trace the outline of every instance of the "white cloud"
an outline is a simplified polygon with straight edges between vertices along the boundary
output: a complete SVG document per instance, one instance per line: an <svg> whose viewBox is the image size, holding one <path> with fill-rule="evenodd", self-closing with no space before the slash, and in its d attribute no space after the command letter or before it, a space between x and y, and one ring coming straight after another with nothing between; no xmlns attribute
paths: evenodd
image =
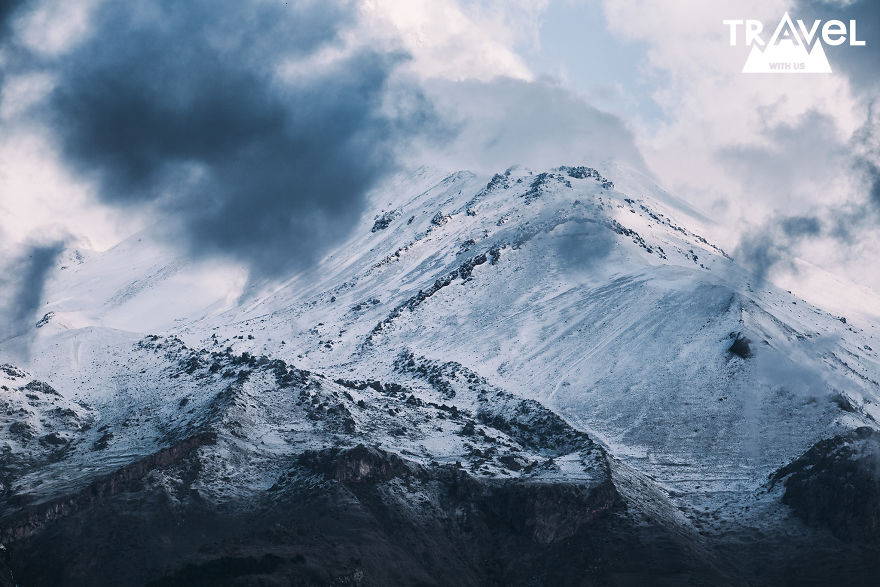
<svg viewBox="0 0 880 587"><path fill-rule="evenodd" d="M534 76L512 47L517 37L515 30L517 19L505 18L505 11L491 11L475 5L469 13L455 0L364 0L362 4L367 27L374 34L382 32L399 40L403 48L412 55L411 71L424 78L439 77L456 81L470 79L488 80L500 76L529 80ZM518 7L516 3L509 8Z"/></svg>
<svg viewBox="0 0 880 587"><path fill-rule="evenodd" d="M90 19L92 12L103 0L40 0L29 10L22 14L17 25L17 37L19 42L30 50L45 56L54 56L64 53L88 36L91 30Z"/></svg>
<svg viewBox="0 0 880 587"><path fill-rule="evenodd" d="M616 112L625 115L638 147L621 121L597 111L568 91L579 80L563 78L556 86L540 80L543 72L531 69L521 54L541 50L539 32L548 0L360 0L355 28L343 32L341 42L281 68L282 77L309 74L365 48L399 48L412 55L403 75L420 78L441 112L462 124L458 141L427 163L497 170L512 164L557 165L565 160L639 159L639 151L661 184L720 221L714 237L731 250L748 226L780 213L805 214L853 200L861 186L845 169L852 136L864 122L867 108L844 75L754 76L739 74L748 49L729 46L725 18L755 18L773 25L795 0L601 0L609 31L618 38L646 48L639 75L653 84L650 95L663 114L657 119L643 110L626 115L630 86L617 84ZM87 182L70 176L53 153L50 140L33 126L18 124L53 86L47 74L11 75L10 52L3 54L8 70L0 100L0 209L6 238L22 238L53 225L87 236L98 247L108 246L138 224L94 202ZM42 56L53 56L68 50L90 33L89 16L101 0L40 0L15 20L16 40ZM802 251L816 265L859 276L862 282L880 289L880 272L857 271L854 265L865 262L850 251L807 243ZM562 62L553 71L586 76L590 69L572 69ZM604 129L611 140L594 141L596 129ZM573 55L571 59L606 59L601 55Z"/></svg>
<svg viewBox="0 0 880 587"><path fill-rule="evenodd" d="M475 80L456 82L436 79L425 84L425 91L440 112L443 119L457 124L457 134L451 144L442 149L431 146L429 157L421 152L413 155L441 168L466 169L487 173L499 172L513 165L523 165L533 169L544 169L565 164L600 164L616 161L641 170L644 166L631 132L618 117L598 110L567 89L544 80L532 82L506 78L486 82Z"/></svg>
<svg viewBox="0 0 880 587"><path fill-rule="evenodd" d="M10 123L43 100L54 86L53 78L50 74L42 72L34 72L7 76L0 87L0 123Z"/></svg>
<svg viewBox="0 0 880 587"><path fill-rule="evenodd" d="M2 126L4 133L0 145L0 213L3 235L8 245L36 238L41 240L70 236L82 244L101 250L109 247L141 227L146 220L142 215L132 219L121 212L96 203L88 184L67 172L57 156L50 139L32 127L17 128L7 124Z"/></svg>
<svg viewBox="0 0 880 587"><path fill-rule="evenodd" d="M648 43L646 63L660 81L652 94L666 118L656 127L638 129L639 145L648 164L667 188L687 199L721 221L714 236L730 249L743 236L746 225L758 225L774 215L811 213L864 198L850 165L849 141L865 121L868 112L844 75L751 75L739 73L749 50L745 46L730 47L725 18L758 19L773 26L794 3L788 0L758 0L713 2L670 0L604 0L604 7L611 31L622 38ZM866 262L826 242L822 248L808 245L800 251L814 263L851 276L874 287L880 287L880 280L854 269L857 264ZM797 278L788 274L788 283ZM798 289L803 296L807 286Z"/></svg>

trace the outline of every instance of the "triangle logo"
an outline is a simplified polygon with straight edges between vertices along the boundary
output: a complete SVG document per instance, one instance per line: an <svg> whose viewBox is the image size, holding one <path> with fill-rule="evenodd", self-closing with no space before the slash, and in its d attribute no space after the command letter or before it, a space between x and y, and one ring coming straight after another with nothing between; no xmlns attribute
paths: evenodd
<svg viewBox="0 0 880 587"><path fill-rule="evenodd" d="M802 29L803 35L798 30L787 12L786 12L765 48L761 49L757 44L753 44L742 70L743 73L832 73L823 45L816 37L816 25L810 30ZM812 49L808 47L812 41Z"/></svg>

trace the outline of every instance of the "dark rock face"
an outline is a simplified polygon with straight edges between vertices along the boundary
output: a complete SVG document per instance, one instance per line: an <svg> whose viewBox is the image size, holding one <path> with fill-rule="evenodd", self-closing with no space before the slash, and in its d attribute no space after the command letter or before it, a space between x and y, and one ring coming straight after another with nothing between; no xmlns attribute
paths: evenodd
<svg viewBox="0 0 880 587"><path fill-rule="evenodd" d="M751 341L747 338L740 334L737 334L735 339L728 350L730 353L745 359L751 358L753 355L751 348Z"/></svg>
<svg viewBox="0 0 880 587"><path fill-rule="evenodd" d="M98 506L106 499L129 490L153 469L171 466L200 446L214 442L214 433L204 433L185 440L177 444L124 467L112 474L95 480L84 489L78 493L31 506L9 514L0 521L0 545L4 546L43 530L46 525L79 511Z"/></svg>
<svg viewBox="0 0 880 587"><path fill-rule="evenodd" d="M266 554L258 558L253 556L241 557L229 557L225 556L202 564L189 564L169 576L150 583L151 586L180 587L202 584L222 585L255 582L253 577L271 577L285 562L284 558L271 554Z"/></svg>
<svg viewBox="0 0 880 587"><path fill-rule="evenodd" d="M843 435L820 441L799 458L776 473L772 482L783 482L785 487L783 502L792 507L796 515L812 526L826 528L838 538L848 542L862 541L880 546L880 433L865 426Z"/></svg>
<svg viewBox="0 0 880 587"><path fill-rule="evenodd" d="M379 485L395 481L403 482L411 491L417 484L432 504L448 504L456 501L454 510L460 510L466 504L470 516L498 528L503 528L541 544L560 542L577 534L580 529L622 505L609 478L597 485L541 482L526 479L495 481L474 478L456 466L439 466L428 469L377 448L360 446L340 451L333 449L305 454L300 461L302 465L323 473L328 480L337 481L354 493L366 496ZM445 523L454 524L455 515Z"/></svg>
<svg viewBox="0 0 880 587"><path fill-rule="evenodd" d="M0 587L15 587L15 582L14 577L11 570L4 561L0 560ZM6 558L5 556L1 558Z"/></svg>
<svg viewBox="0 0 880 587"><path fill-rule="evenodd" d="M419 464L375 446L362 445L307 451L292 459L286 472L270 489L217 503L204 498L197 488L206 482L200 457L215 440L199 435L105 477L74 497L21 508L15 524L4 523L5 550L0 553L0 585L67 585L535 585L733 585L824 584L845 579L851 584L869 584L876 571L877 549L822 534L790 545L766 537L731 548L718 559L674 530L632 513L610 477L583 482L522 477L510 479L476 477L457 465ZM852 539L872 536L877 493L855 508L856 493L869 489L865 475L875 470L860 458L871 454L880 434L863 428L850 435L825 441L778 473L776 481L786 483L786 501L802 516ZM172 486L161 479L178 480Z"/></svg>
<svg viewBox="0 0 880 587"><path fill-rule="evenodd" d="M40 532L21 533L9 546L10 570L21 585L363 585L607 585L621 582L682 584L694 580L710 584L723 584L707 566L689 557L672 535L657 527L647 534L644 525L632 522L610 479L593 485L476 478L454 465L421 466L375 447L357 447L307 452L293 462L287 475L266 493L222 504L207 503L193 489L170 490L144 476L139 484L120 484L42 524ZM198 451L185 458L155 460L156 468L179 480L199 478Z"/></svg>
<svg viewBox="0 0 880 587"><path fill-rule="evenodd" d="M333 449L316 452L311 451L302 455L298 461L304 466L322 472L330 479L346 484L386 482L397 477L418 475L423 472L418 465L404 460L395 454L386 452L376 448L359 445L353 448L337 451Z"/></svg>

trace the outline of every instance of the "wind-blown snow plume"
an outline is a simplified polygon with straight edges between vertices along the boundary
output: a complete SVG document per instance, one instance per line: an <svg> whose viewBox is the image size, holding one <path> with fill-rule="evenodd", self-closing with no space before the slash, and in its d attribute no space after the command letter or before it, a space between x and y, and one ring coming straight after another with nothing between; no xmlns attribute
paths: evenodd
<svg viewBox="0 0 880 587"><path fill-rule="evenodd" d="M3 322L0 328L0 339L5 339L27 333L37 319L44 292L46 280L64 246L62 241L45 244L36 244L29 246L27 250L7 263L3 268L3 277L0 277L0 290L3 299L2 310ZM23 351L27 352L26 336Z"/></svg>
<svg viewBox="0 0 880 587"><path fill-rule="evenodd" d="M774 219L768 222L764 226L745 235L739 245L735 254L737 258L761 280L765 280L773 267L780 263L790 261L794 254L793 250L803 239L818 237L822 232L822 225L819 219L813 216L793 216Z"/></svg>

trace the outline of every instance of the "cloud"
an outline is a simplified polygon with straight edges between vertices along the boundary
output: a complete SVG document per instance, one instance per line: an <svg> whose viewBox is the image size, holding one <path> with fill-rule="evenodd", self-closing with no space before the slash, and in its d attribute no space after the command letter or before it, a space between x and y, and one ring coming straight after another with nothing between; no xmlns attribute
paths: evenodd
<svg viewBox="0 0 880 587"><path fill-rule="evenodd" d="M856 166L864 175L864 188L867 195L867 200L874 212L880 214L880 121L877 117L876 110L877 102L872 102L869 108L866 122L860 130L854 135L853 144L853 150L856 161Z"/></svg>
<svg viewBox="0 0 880 587"><path fill-rule="evenodd" d="M647 47L642 65L655 84L652 96L664 115L652 125L638 128L638 144L650 168L657 175L659 182L720 221L718 233L712 236L731 246L740 236L738 228L743 222L758 222L782 209L796 207L795 213L804 213L827 196L827 191L810 187L795 194L788 190L766 189L751 182L756 175L775 176L768 163L754 156L761 148L786 165L782 173L797 177L803 171L814 174L823 169L823 165L797 167L799 160L772 144L786 137L769 135L787 128L806 130L805 117L811 115L828 118L836 144L845 142L862 122L843 76L758 76L739 73L749 52L744 46L730 47L724 18L748 18L776 22L790 5L786 0L756 1L682 2L678 0L623 0L603 2L610 30L623 39L643 42ZM744 154L734 161L737 150Z"/></svg>
<svg viewBox="0 0 880 587"><path fill-rule="evenodd" d="M2 39L3 32L9 21L17 10L24 2L23 0L5 0L0 3L0 39Z"/></svg>
<svg viewBox="0 0 880 587"><path fill-rule="evenodd" d="M452 168L464 168L486 172L498 172L516 163L535 169L545 169L561 165L586 164L596 166L611 159L643 170L644 163L631 131L619 117L598 110L569 90L545 80L530 82L508 78L497 78L490 81L469 80L460 82L434 80L426 82L425 91L439 113L458 133L446 148L433 151L435 164Z"/></svg>
<svg viewBox="0 0 880 587"><path fill-rule="evenodd" d="M414 88L392 77L397 66L407 58L401 53L360 47L311 68L307 61L336 43L357 12L350 3L303 2L294 8L278 1L230 2L221 7L208 0L184 3L170 1L102 4L93 14L92 36L58 60L56 86L48 100L48 116L65 161L79 175L93 181L103 202L135 211L146 206L161 211L164 232L199 255L231 257L248 265L256 278L270 277L311 262L344 235L361 216L365 194L396 166L396 155L412 136L432 127L431 109ZM296 62L307 64L293 75L283 75ZM395 100L390 100L388 88L394 84Z"/></svg>
<svg viewBox="0 0 880 587"><path fill-rule="evenodd" d="M91 33L90 27L92 11L109 0L29 0L21 3L27 8L17 12L11 38L13 47L18 51L17 58L39 63L40 58L58 56L79 43Z"/></svg>
<svg viewBox="0 0 880 587"><path fill-rule="evenodd" d="M867 43L863 47L850 47L848 43L835 47L827 47L826 52L834 70L846 74L852 86L859 92L876 94L880 87L880 81L877 77L877 63L880 63L880 5L874 0L837 1L829 0L798 0L791 12L806 21L817 19L825 21L833 19L841 20L847 23L851 20L857 20L857 38Z"/></svg>
<svg viewBox="0 0 880 587"><path fill-rule="evenodd" d="M880 168L877 166L872 164L869 168L868 173L868 179L870 187L869 190L869 195L870 201L875 208L880 212Z"/></svg>
<svg viewBox="0 0 880 587"><path fill-rule="evenodd" d="M363 5L372 29L388 28L413 58L409 66L413 73L423 78L441 77L452 80L478 79L486 81L501 75L530 81L534 76L513 48L516 40L527 34L523 29L530 25L541 11L546 1L481 0L465 2L454 0L367 0Z"/></svg>
<svg viewBox="0 0 880 587"><path fill-rule="evenodd" d="M24 0L0 0L0 91L3 90L6 73L8 57L4 54L9 50L6 46L12 27L12 22L19 10L24 4Z"/></svg>
<svg viewBox="0 0 880 587"><path fill-rule="evenodd" d="M780 223L780 227L785 234L790 237L797 237L818 236L821 232L821 223L818 218L801 216L803 217L791 217L783 219Z"/></svg>
<svg viewBox="0 0 880 587"><path fill-rule="evenodd" d="M837 138L832 119L817 113L808 113L795 125L780 125L765 132L766 145L724 149L719 155L744 176L744 182L756 191L785 192L782 197L794 202L803 194L808 194L808 200L814 201L810 192L825 191L827 201L814 203L809 215L776 213L757 228L743 234L737 249L738 259L762 278L767 278L778 265L790 271L795 272L795 258L803 254L805 249L830 251L841 258L861 256L859 250L880 224L880 170L875 162L878 158L873 115L847 142ZM796 209L798 205L794 204L787 209Z"/></svg>
<svg viewBox="0 0 880 587"><path fill-rule="evenodd" d="M801 282L793 270L797 256L816 268L880 290L880 274L876 269L875 249L879 239L876 209L867 207L872 189L871 164L878 164L876 143L864 142L861 136L877 132L870 115L877 96L878 3L869 0L829 2L817 0L721 0L710 2L671 0L605 0L602 6L611 31L620 38L646 43L643 66L655 85L651 95L664 114L655 124L636 127L637 143L657 181L718 221L707 235L722 246L739 251L738 260L809 299L816 289L805 277ZM722 19L759 19L772 28L787 10L794 19L858 19L858 37L868 41L868 47L828 47L828 57L835 72L831 75L751 75L739 73L749 52L743 44L731 48ZM820 222L818 234L787 234L782 226L787 217L814 217Z"/></svg>
<svg viewBox="0 0 880 587"><path fill-rule="evenodd" d="M754 193L771 195L778 206L785 207L788 202L796 204L807 195L812 201L816 185L828 189L835 183L837 174L849 164L849 155L845 137L841 137L833 119L826 114L811 109L793 121L772 125L765 122L760 141L746 143L738 145L726 145L718 149L717 158L733 173L740 177L742 183Z"/></svg>
<svg viewBox="0 0 880 587"><path fill-rule="evenodd" d="M744 234L734 254L739 263L751 271L762 281L767 279L772 269L781 263L787 263L790 269L796 246L805 239L820 237L823 233L821 220L814 216L789 216L774 218L766 222L758 229Z"/></svg>

